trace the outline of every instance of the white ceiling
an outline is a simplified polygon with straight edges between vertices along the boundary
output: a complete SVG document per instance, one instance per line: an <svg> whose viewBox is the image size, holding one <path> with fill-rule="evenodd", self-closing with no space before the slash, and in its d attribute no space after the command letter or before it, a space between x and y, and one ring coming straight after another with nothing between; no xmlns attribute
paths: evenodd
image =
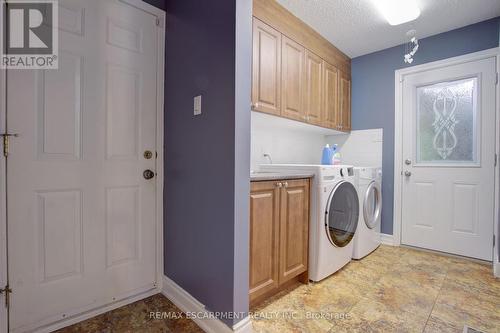
<svg viewBox="0 0 500 333"><path fill-rule="evenodd" d="M349 56L355 57L405 43L407 30L417 29L417 38L422 38L461 27L495 17L500 16L500 0L417 0L421 13L420 17L415 21L396 26L390 26L370 0L276 0L281 4L306 23L312 27L324 37Z"/></svg>

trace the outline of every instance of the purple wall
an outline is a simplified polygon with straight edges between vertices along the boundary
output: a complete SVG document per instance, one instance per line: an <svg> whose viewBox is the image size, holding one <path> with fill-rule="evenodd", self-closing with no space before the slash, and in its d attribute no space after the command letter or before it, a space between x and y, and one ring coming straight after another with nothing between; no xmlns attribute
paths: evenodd
<svg viewBox="0 0 500 333"><path fill-rule="evenodd" d="M395 70L408 66L403 63L404 47L402 45L352 59L352 127L356 130L378 128L383 128L384 132L383 153L383 187L382 233L393 234L394 168L394 143L395 87L394 80ZM499 45L499 18L496 18L419 40L420 48L414 59L413 65L417 65L496 47Z"/></svg>

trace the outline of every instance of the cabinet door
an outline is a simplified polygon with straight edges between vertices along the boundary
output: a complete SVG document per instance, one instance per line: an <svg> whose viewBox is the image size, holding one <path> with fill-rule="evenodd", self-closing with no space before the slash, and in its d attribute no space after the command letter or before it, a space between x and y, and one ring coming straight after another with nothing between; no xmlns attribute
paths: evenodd
<svg viewBox="0 0 500 333"><path fill-rule="evenodd" d="M339 109L339 95L338 90L339 72L336 67L328 63L324 62L323 64L324 68L324 73L323 88L324 92L323 103L323 119L322 123L324 127L335 129L339 129L340 116Z"/></svg>
<svg viewBox="0 0 500 333"><path fill-rule="evenodd" d="M252 98L253 110L279 115L281 111L281 34L266 24L254 18L253 23L253 66L252 89Z"/></svg>
<svg viewBox="0 0 500 333"><path fill-rule="evenodd" d="M347 75L343 74L340 80L340 97L341 119L341 130L347 132L351 131L351 83L350 79Z"/></svg>
<svg viewBox="0 0 500 333"><path fill-rule="evenodd" d="M309 180L291 180L284 182L286 185L282 188L280 202L281 200L280 223L280 274L279 283L281 284L289 280L306 271L308 266L308 241L309 219Z"/></svg>
<svg viewBox="0 0 500 333"><path fill-rule="evenodd" d="M282 116L296 120L305 121L304 104L303 96L304 94L304 75L305 49L299 44L288 38L283 35L282 42Z"/></svg>
<svg viewBox="0 0 500 333"><path fill-rule="evenodd" d="M279 203L280 192L275 182L254 182L251 184L250 207L250 265L249 290L250 302L269 291L278 288L279 280L279 219L280 201Z"/></svg>
<svg viewBox="0 0 500 333"><path fill-rule="evenodd" d="M321 125L322 119L322 94L323 86L322 82L323 70L323 60L318 56L306 49L305 60L305 89L304 102L305 100L304 110L307 122L314 125Z"/></svg>

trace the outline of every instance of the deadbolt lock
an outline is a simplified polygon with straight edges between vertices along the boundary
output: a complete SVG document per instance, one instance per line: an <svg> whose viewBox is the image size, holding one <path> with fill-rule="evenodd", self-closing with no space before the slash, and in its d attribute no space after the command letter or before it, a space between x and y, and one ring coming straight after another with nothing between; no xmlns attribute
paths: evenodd
<svg viewBox="0 0 500 333"><path fill-rule="evenodd" d="M151 159L153 157L153 153L149 150L146 150L144 153L144 158L147 159Z"/></svg>

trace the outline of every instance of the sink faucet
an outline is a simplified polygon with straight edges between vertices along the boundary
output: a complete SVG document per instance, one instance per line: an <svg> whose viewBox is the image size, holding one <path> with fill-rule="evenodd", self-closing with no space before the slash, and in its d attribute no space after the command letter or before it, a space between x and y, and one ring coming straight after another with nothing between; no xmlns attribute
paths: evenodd
<svg viewBox="0 0 500 333"><path fill-rule="evenodd" d="M273 165L273 162L270 154L266 153L262 156L267 157L271 165L272 163Z"/></svg>

